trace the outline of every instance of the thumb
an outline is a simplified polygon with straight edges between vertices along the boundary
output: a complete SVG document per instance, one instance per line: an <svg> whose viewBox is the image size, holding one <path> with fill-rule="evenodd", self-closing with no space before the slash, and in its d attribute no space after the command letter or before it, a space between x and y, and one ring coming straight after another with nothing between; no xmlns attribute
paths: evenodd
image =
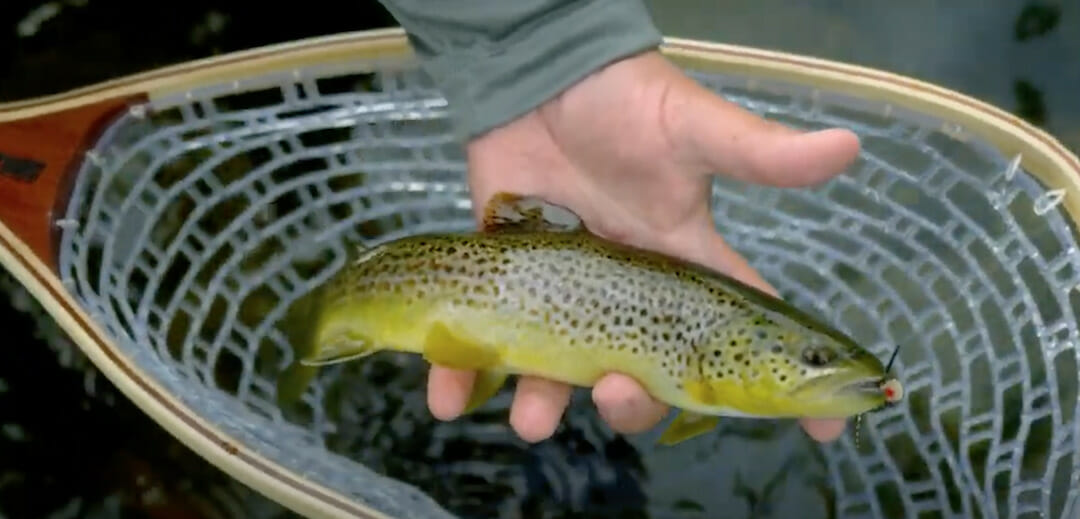
<svg viewBox="0 0 1080 519"><path fill-rule="evenodd" d="M668 121L682 121L672 125L673 131L681 133L673 137L674 142L687 143L686 155L692 162L694 168L709 173L722 174L741 181L780 187L802 187L820 183L840 173L852 163L859 151L859 139L853 132L841 129L833 129L804 133L763 118L737 105L701 86L685 91L690 100L682 103L669 103L665 109L676 109L680 115L668 114Z"/></svg>

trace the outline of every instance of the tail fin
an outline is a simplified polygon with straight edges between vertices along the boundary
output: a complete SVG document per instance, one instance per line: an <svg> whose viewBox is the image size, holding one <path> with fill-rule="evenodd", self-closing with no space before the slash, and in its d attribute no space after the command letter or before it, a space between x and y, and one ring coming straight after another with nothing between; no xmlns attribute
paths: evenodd
<svg viewBox="0 0 1080 519"><path fill-rule="evenodd" d="M335 344L315 344L316 331L321 324L320 319L323 308L323 294L326 287L332 286L339 281L336 276L324 282L298 298L290 305L280 324L288 339L294 354L294 360L279 376L277 383L277 404L283 410L295 404L299 399L322 365L343 361L367 353L364 351L356 351L355 344L350 345L353 349L343 352L334 350ZM371 259L376 250L361 243L354 245L348 253L345 267Z"/></svg>
<svg viewBox="0 0 1080 519"><path fill-rule="evenodd" d="M290 306L281 322L281 326L287 337L293 350L294 358L292 362L279 376L277 384L277 404L283 409L292 406L300 397L319 369L317 366L304 365L300 361L313 353L314 346L313 339L317 323L321 287L317 287L295 300Z"/></svg>

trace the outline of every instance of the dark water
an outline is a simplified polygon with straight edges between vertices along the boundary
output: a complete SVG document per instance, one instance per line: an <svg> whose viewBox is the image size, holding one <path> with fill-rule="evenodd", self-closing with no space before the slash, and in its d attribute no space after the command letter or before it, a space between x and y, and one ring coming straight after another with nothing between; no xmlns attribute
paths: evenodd
<svg viewBox="0 0 1080 519"><path fill-rule="evenodd" d="M293 517L289 513L238 484L187 450L128 402L54 331L47 342L48 318L36 319L24 310L39 311L23 297L8 298L11 277L0 272L0 320L7 334L0 351L0 518L47 517L136 517L159 518L235 517ZM6 0L0 3L0 102L53 93L152 68L235 50L318 35L386 26L394 23L377 2L304 2L303 8L268 9L265 2L186 1L161 3L149 8L142 2L89 0L45 3ZM598 441L586 423L561 428L555 439L534 449L506 448L507 456L542 456L555 449L586 465L595 460L625 468L573 500L591 504L591 511L632 518L643 498L633 484L644 470L635 459L632 447L620 438ZM1063 19L1080 17L1076 3L1030 2L1002 7L1016 13L1012 29L997 36L1003 40L1025 42L1053 37ZM1059 113L1041 89L1056 78L1050 69L1039 76L1027 71L1000 80L1009 86L1012 100L991 99L1037 125L1049 125ZM542 473L528 478L535 495L559 493ZM382 469L415 476L422 466L403 459L402 465ZM957 83L946 85L978 96L978 85ZM1069 145L1078 128L1069 126L1058 133ZM523 516L539 504L527 499L517 506ZM701 506L687 501L677 504L691 510ZM432 485L447 475L432 473ZM501 495L499 488L491 488L493 499ZM751 495L746 506L759 506Z"/></svg>

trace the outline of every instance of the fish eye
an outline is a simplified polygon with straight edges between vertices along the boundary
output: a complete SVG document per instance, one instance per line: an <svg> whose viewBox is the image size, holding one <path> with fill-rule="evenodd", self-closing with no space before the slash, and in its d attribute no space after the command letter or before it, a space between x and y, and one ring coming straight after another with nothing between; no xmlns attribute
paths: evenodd
<svg viewBox="0 0 1080 519"><path fill-rule="evenodd" d="M834 361L835 353L830 348L823 346L809 346L803 349L802 354L802 361L806 364L812 367L823 367Z"/></svg>

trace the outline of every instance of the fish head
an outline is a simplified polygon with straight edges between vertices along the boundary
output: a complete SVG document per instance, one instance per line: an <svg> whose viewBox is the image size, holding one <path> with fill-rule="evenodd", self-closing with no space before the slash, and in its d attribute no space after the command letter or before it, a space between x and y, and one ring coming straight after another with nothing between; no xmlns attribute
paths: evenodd
<svg viewBox="0 0 1080 519"><path fill-rule="evenodd" d="M775 331L775 341L758 345L762 353L749 356L757 361L757 373L764 378L763 386L771 388L772 407L790 416L818 418L846 418L879 408L891 402L896 387L899 383L890 377L880 359L840 332L816 324L808 325L797 323Z"/></svg>
<svg viewBox="0 0 1080 519"><path fill-rule="evenodd" d="M704 382L689 383L687 390L695 402L708 406L712 405L750 416L774 417L846 418L879 408L897 399L900 391L899 382L891 378L880 360L847 336L809 320L796 320L783 316L754 315L742 322L727 323L701 357Z"/></svg>

